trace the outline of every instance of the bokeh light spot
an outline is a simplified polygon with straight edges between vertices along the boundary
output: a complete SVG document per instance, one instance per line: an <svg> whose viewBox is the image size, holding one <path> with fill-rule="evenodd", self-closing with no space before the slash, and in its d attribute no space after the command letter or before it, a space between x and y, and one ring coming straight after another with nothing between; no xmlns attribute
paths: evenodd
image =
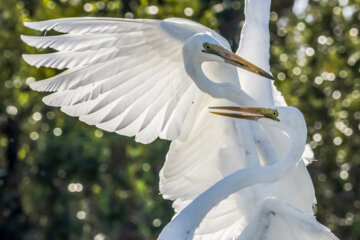
<svg viewBox="0 0 360 240"><path fill-rule="evenodd" d="M160 219L156 218L157 219L154 219L152 223L154 227L160 227L161 225L162 224Z"/></svg>
<svg viewBox="0 0 360 240"><path fill-rule="evenodd" d="M100 1L96 2L96 8L100 10L103 10L105 7L105 3L103 1Z"/></svg>
<svg viewBox="0 0 360 240"><path fill-rule="evenodd" d="M86 5L85 3L83 7L84 11L89 12L93 11L94 8L92 4L90 3L86 3Z"/></svg>
<svg viewBox="0 0 360 240"><path fill-rule="evenodd" d="M103 131L99 129L97 129L94 131L94 135L98 138L104 137L103 136Z"/></svg>
<svg viewBox="0 0 360 240"><path fill-rule="evenodd" d="M344 180L348 178L349 175L347 171L345 170L341 170L339 174L340 178Z"/></svg>
<svg viewBox="0 0 360 240"><path fill-rule="evenodd" d="M42 114L39 112L35 112L32 116L32 117L34 121L40 121L42 118Z"/></svg>
<svg viewBox="0 0 360 240"><path fill-rule="evenodd" d="M352 37L356 37L358 34L358 29L356 28L351 28L349 32L349 33Z"/></svg>
<svg viewBox="0 0 360 240"><path fill-rule="evenodd" d="M95 235L94 240L105 240L106 238L104 234L100 233L99 233Z"/></svg>
<svg viewBox="0 0 360 240"><path fill-rule="evenodd" d="M278 72L277 78L282 81L285 80L286 76L285 73L281 72L279 74Z"/></svg>
<svg viewBox="0 0 360 240"><path fill-rule="evenodd" d="M309 47L305 49L307 50L305 51L307 56L313 56L315 54L315 50L313 48Z"/></svg>
<svg viewBox="0 0 360 240"><path fill-rule="evenodd" d="M341 98L341 92L337 90L335 90L332 94L333 99L335 99L336 100Z"/></svg>
<svg viewBox="0 0 360 240"><path fill-rule="evenodd" d="M325 182L327 179L326 175L322 173L318 175L318 180L321 182Z"/></svg>
<svg viewBox="0 0 360 240"><path fill-rule="evenodd" d="M16 115L18 113L18 109L14 106L10 106L12 105L8 106L7 106L6 110L7 114L15 116L13 115Z"/></svg>
<svg viewBox="0 0 360 240"><path fill-rule="evenodd" d="M39 134L36 132L34 131L30 133L30 138L35 141L39 139Z"/></svg>
<svg viewBox="0 0 360 240"><path fill-rule="evenodd" d="M189 17L193 15L194 12L192 8L188 7L184 9L184 14Z"/></svg>
<svg viewBox="0 0 360 240"><path fill-rule="evenodd" d="M322 138L321 134L317 133L313 135L313 139L315 142L319 142L323 139Z"/></svg>
<svg viewBox="0 0 360 240"><path fill-rule="evenodd" d="M80 183L70 183L68 186L68 191L71 192L81 192L83 189L83 185Z"/></svg>
<svg viewBox="0 0 360 240"><path fill-rule="evenodd" d="M53 133L55 136L61 136L62 134L62 129L60 128L54 128Z"/></svg>
<svg viewBox="0 0 360 240"><path fill-rule="evenodd" d="M86 212L84 211L79 211L76 213L76 217L81 220L82 220L86 218Z"/></svg>
<svg viewBox="0 0 360 240"><path fill-rule="evenodd" d="M341 145L343 141L341 137L335 137L333 140L334 145L338 145L337 146Z"/></svg>
<svg viewBox="0 0 360 240"><path fill-rule="evenodd" d="M147 14L154 15L158 14L159 10L159 8L157 6L153 5L147 7L146 8L145 10Z"/></svg>

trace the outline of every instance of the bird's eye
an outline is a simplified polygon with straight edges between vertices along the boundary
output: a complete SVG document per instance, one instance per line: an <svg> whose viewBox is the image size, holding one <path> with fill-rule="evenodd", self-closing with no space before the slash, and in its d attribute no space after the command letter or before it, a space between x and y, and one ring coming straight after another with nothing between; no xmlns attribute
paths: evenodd
<svg viewBox="0 0 360 240"><path fill-rule="evenodd" d="M204 42L203 47L206 49L210 49L210 48L209 44L205 43Z"/></svg>

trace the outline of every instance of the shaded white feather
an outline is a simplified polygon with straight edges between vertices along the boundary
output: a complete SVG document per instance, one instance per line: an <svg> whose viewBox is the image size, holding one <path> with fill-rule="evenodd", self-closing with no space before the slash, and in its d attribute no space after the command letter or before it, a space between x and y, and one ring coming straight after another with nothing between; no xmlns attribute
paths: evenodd
<svg viewBox="0 0 360 240"><path fill-rule="evenodd" d="M307 214L287 203L279 199L273 198L266 198L264 201L258 211L245 229L237 239L238 240L279 240L277 239L287 240L339 240L336 236L330 232L330 230L318 222L312 214Z"/></svg>
<svg viewBox="0 0 360 240"><path fill-rule="evenodd" d="M148 143L159 136L166 139L175 139L180 135L185 121L187 125L191 125L191 119L195 118L194 110L198 107L194 100L196 95L200 100L205 96L195 86L185 72L181 50L184 42L190 37L197 33L204 32L210 32L222 42L227 42L215 32L201 25L188 20L168 19L164 21L137 19L89 18L68 18L24 23L27 27L42 31L54 30L66 34L55 36L22 36L23 41L31 46L39 48L52 48L59 51L55 53L22 56L28 63L37 67L44 66L67 70L53 77L32 83L29 87L38 91L56 92L47 96L42 100L48 105L61 107L61 110L70 115L79 117L82 121L109 131L113 131L129 136L136 136L137 140ZM185 129L192 129L188 126Z"/></svg>

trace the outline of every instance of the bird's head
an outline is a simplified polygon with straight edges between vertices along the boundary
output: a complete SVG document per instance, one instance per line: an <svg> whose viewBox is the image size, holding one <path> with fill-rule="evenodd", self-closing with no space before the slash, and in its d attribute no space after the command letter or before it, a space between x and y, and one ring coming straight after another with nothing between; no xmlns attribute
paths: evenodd
<svg viewBox="0 0 360 240"><path fill-rule="evenodd" d="M201 34L196 34L186 41L183 47L183 54L190 55L193 57L196 57L199 62L209 62L207 61L223 62L239 67L256 74L272 80L274 79L272 75L268 73L264 70L256 66L243 58L242 58L231 51L227 49L219 42L209 33L199 33Z"/></svg>
<svg viewBox="0 0 360 240"><path fill-rule="evenodd" d="M299 139L303 134L306 140L306 132L307 130L305 121L303 116L301 112L296 108L288 106L282 106L284 107L264 108L242 107L210 107L210 111L211 113L223 116L236 118L256 121L262 124L270 125L280 129L288 133L292 133L294 134L299 133Z"/></svg>

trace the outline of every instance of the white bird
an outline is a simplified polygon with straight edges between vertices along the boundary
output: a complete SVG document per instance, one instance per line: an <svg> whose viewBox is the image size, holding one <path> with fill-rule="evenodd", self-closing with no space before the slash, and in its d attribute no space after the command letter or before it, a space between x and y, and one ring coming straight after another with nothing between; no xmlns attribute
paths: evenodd
<svg viewBox="0 0 360 240"><path fill-rule="evenodd" d="M219 119L208 114L207 109L211 103L219 103L216 98L228 98L236 104L242 104L242 101L257 103L240 89L236 69L226 62L237 65L271 78L266 72L233 54L227 41L214 31L194 22L183 19L149 20L141 19L85 18L68 18L37 22L24 23L27 27L37 30L46 31L52 29L66 34L57 36L21 36L23 41L36 48L51 48L59 51L51 54L23 55L24 60L30 64L38 67L43 66L67 70L51 78L32 83L30 87L36 91L55 92L42 99L47 105L61 107L62 111L91 125L126 136L134 136L137 141L149 143L158 137L169 140L186 140L193 132L194 126L205 120L203 127L217 123L228 127L227 120ZM194 181L194 189L180 189L187 185L180 186L176 191L182 199L191 201L206 188L223 177L221 170L207 180L204 184ZM194 146L202 145L201 151L208 151L208 141L200 142L194 139ZM208 154L216 154L215 150L227 143L223 141ZM228 136L224 133L221 137L229 142L235 134ZM218 129L210 129L209 133L218 135ZM165 197L172 192L162 189ZM198 67L191 69L194 65L189 65L189 59ZM170 186L172 182L165 184L162 180L162 187ZM168 176L172 177L169 171L164 171ZM195 156L199 153L195 151L190 155ZM228 99L221 102L229 104ZM186 53L192 47L194 51ZM210 164L215 167L216 162ZM193 79L188 74L192 75Z"/></svg>
<svg viewBox="0 0 360 240"><path fill-rule="evenodd" d="M158 239L163 240L171 239L174 240L188 240L193 239L195 230L211 209L232 194L237 192L244 188L252 186L261 183L269 183L277 181L287 175L291 174L291 172L301 160L306 142L307 133L305 121L300 111L292 107L275 107L278 117L261 114L260 111L268 111L268 109L261 108L225 107L216 107L215 110L221 109L241 112L242 113L218 112L213 113L226 116L258 121L265 125L270 125L288 134L288 140L291 146L286 153L284 158L280 160L276 159L270 160L276 164L268 166L255 166L239 170L229 175L212 186L193 201L172 220L163 230ZM274 198L265 198L262 202L260 208L255 212L249 223L244 230L240 229L227 239L250 240L273 240L277 239L288 240L334 240L339 239L329 231L329 229L318 223L313 215L305 213L286 202L280 199ZM274 157L270 155L265 157Z"/></svg>
<svg viewBox="0 0 360 240"><path fill-rule="evenodd" d="M73 18L24 23L28 27L43 31L52 29L66 34L55 36L22 36L23 41L32 46L39 48L50 48L60 51L55 53L23 56L28 63L37 67L44 66L67 70L57 76L30 84L33 90L55 92L42 99L48 105L61 107L62 111L87 123L105 130L128 136L134 136L138 142L149 143L158 137L173 141L167 156L166 162L161 172L160 190L164 197L175 201L173 206L176 212L180 211L200 194L221 179L237 170L247 167L274 164L267 159L278 159L274 157L264 158L258 154L273 154L275 148L281 158L290 147L284 133L242 120L214 117L208 113L208 106L214 105L233 104L251 106L271 106L283 104L283 99L268 79L236 70L230 63L269 78L269 39L268 28L270 0L247 0L246 5L246 22L242 32L241 44L237 53L262 67L262 69L233 54L227 41L214 31L190 20L174 18L163 20L96 18ZM267 196L275 196L308 213L312 213L312 205L315 199L313 185L303 162L286 177L272 184L262 184L242 190L226 199L209 213L196 231L196 238L201 239L226 239L236 231L245 228L255 212Z"/></svg>
<svg viewBox="0 0 360 240"><path fill-rule="evenodd" d="M24 25L37 30L45 31L53 29L67 34L56 36L21 36L22 40L31 46L39 48L52 48L60 52L44 54L23 55L23 59L30 64L38 67L42 66L68 70L51 78L32 83L30 87L36 91L55 92L42 100L48 105L61 107L62 111L91 125L126 136L136 136L136 140L143 143L150 143L158 137L169 140L186 137L191 129L192 122L199 116L197 110L208 98L208 94L216 98L229 98L239 104L245 98L252 101L240 88L234 86L237 82L216 84L205 77L192 79L187 75L201 74L201 66L191 69L187 60L207 62L214 62L208 67L216 68L223 73L223 77L231 81L237 80L235 68L228 67L224 62L233 64L269 78L272 76L231 52L228 42L214 31L189 20L173 18L162 21L141 19L85 18L69 18L37 22L29 22ZM194 58L182 53L183 45L192 46L197 53L189 53ZM205 74L212 72L204 70Z"/></svg>
<svg viewBox="0 0 360 240"><path fill-rule="evenodd" d="M164 197L175 201L173 205L177 214L199 195L224 177L240 169L245 169L249 167L271 165L284 157L290 146L286 133L270 126L234 119L215 118L208 116L206 106L212 106L230 104L231 102L220 102L216 100L212 100L205 105L202 112L194 123L193 129L187 138L174 140L171 145L163 168L160 175L160 189ZM211 210L201 222L200 226L195 231L194 239L232 239L234 234L244 229L249 224L255 213L261 206L264 199L268 197L275 197L283 200L307 214L313 214L312 208L316 201L313 185L305 164L311 159L312 151L307 147L300 163L287 175L275 182L259 184L249 187L231 195ZM237 54L249 60L268 72L269 68L269 34L270 0L247 0L245 7L245 24L242 30L240 44ZM283 98L270 81L239 69L237 78L243 90L253 98L258 103L247 102L243 98L242 106L263 106L270 107L287 105ZM212 79L228 79L214 69Z"/></svg>

